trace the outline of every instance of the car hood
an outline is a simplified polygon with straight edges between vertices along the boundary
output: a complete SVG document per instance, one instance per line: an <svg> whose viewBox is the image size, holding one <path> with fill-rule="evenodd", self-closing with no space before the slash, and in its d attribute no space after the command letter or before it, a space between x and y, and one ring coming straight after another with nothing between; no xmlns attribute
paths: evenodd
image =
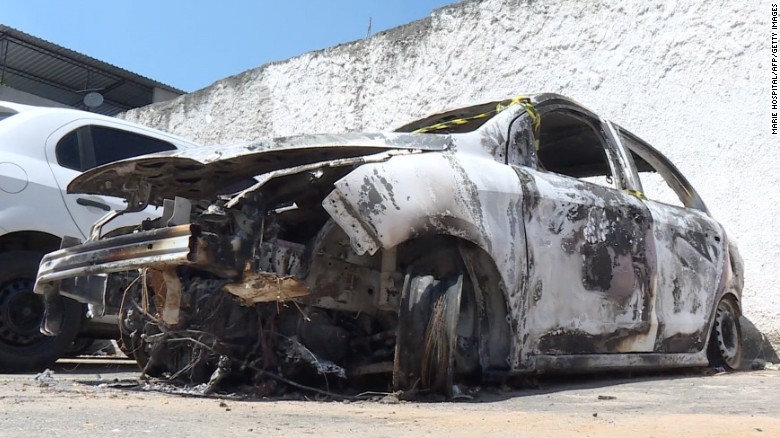
<svg viewBox="0 0 780 438"><path fill-rule="evenodd" d="M374 154L394 149L440 151L448 149L453 142L449 135L397 133L350 133L338 135L308 135L261 140L248 143L224 146L208 146L146 155L101 166L85 172L68 184L67 193L80 193L113 196L124 198L141 187L148 186L150 193L149 200L152 205L161 205L163 199L179 196L195 199L211 199L228 188L255 176L277 170L315 163Z"/></svg>

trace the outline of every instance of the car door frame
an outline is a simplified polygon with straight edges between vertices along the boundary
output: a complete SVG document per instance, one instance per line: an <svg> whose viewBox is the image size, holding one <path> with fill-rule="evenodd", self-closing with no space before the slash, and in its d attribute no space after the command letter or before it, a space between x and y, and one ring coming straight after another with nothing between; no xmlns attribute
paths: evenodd
<svg viewBox="0 0 780 438"><path fill-rule="evenodd" d="M521 369L534 371L553 370L572 372L634 368L672 368L690 366L702 366L708 363L705 348L698 352L676 353L662 353L654 350L646 353L576 354L534 354L530 351L535 347L535 341L525 335L521 356ZM600 118L586 109L566 100L553 98L535 100L536 109L543 113L557 109L567 109L589 116L605 126L609 148L613 153L608 161L616 164L612 174L623 173L625 168L631 171L630 177L617 179L621 189L639 198L643 197L642 185L630 150L620 140L619 133L622 129ZM517 142L524 142L529 155L521 157L525 161L514 166L536 168L537 160L535 149L526 147L534 143L533 139L529 142L527 137L534 132L532 118L528 113L514 120L509 130L510 133L506 148L513 148ZM675 190L688 193L686 207L695 208L707 213L706 207L694 191L689 190L690 184L683 178L676 182ZM533 286L529 283L526 300L530 301L534 298ZM509 166L512 155L509 149L504 153ZM525 208L532 208L532 201L525 200ZM664 157L664 163L675 170L677 169ZM525 330L524 324L519 330ZM654 300L649 301L655 305ZM680 176L679 172L674 176Z"/></svg>
<svg viewBox="0 0 780 438"><path fill-rule="evenodd" d="M46 160L50 170L60 190L63 202L71 219L82 234L81 238L88 238L88 230L80 222L71 210L74 203L80 208L86 208L95 218L94 223L112 210L125 210L126 202L122 199L108 196L98 195L67 194L67 185L63 187L62 176L57 173L70 171L74 173L69 179L68 183L83 171L60 166L56 156L56 145L69 133L76 131L80 149L87 146L91 151L89 157L92 165L96 165L96 159L91 129L94 126L118 130L146 137L156 138L169 144L178 149L176 143L150 135L143 130L108 120L88 117L83 117L68 122L57 128L46 138L45 149ZM119 227L136 225L146 218L158 216L162 213L155 207L149 207L145 210L137 213L127 214L117 218L104 231L110 231ZM80 155L80 163L84 164L83 159ZM87 126L90 130L82 130ZM83 137L86 132L88 138ZM86 141L90 144L81 144Z"/></svg>
<svg viewBox="0 0 780 438"><path fill-rule="evenodd" d="M610 167L616 187L596 189L610 191L614 205L619 205L620 200L626 200L642 219L635 232L641 237L645 247L638 249L644 269L638 289L642 295L641 303L636 305L645 310L637 321L635 333L631 331L598 341L593 336L589 339L595 347L603 350L593 353L568 347L582 342L585 338L576 334L568 337L556 332L556 337L562 340L562 350L542 348L542 340L534 331L538 319L533 319L534 304L544 292L544 286L534 285L533 236L527 236L528 245L527 252L529 263L527 305L528 312L523 329L527 341L524 350L537 358L548 355L552 358L559 358L569 355L584 356L631 351L630 354L651 353L654 344L656 323L653 312L654 299L651 284L654 268L654 243L652 239L652 226L650 213L640 199L642 187L631 156L621 143L614 126L583 108L563 102L552 102L548 104L541 102L536 109L543 122L544 116L553 112L565 112L590 125L597 133L604 149L605 158ZM530 173L535 172L539 175L550 175L570 180L581 187L597 186L576 178L540 169L536 151L532 147L516 169L526 169L525 175L520 172L525 193L530 195L535 190L528 187L534 183L527 180ZM529 132L530 116L515 119L516 126L509 132ZM510 143L524 140L510 134ZM525 204L527 210L534 209L530 198ZM508 161L512 155L509 149L506 153ZM533 226L526 226L533 234ZM609 348L615 351L605 351Z"/></svg>
<svg viewBox="0 0 780 438"><path fill-rule="evenodd" d="M677 196L682 206L672 205L649 198L644 200L653 215L657 251L656 304L659 323L659 330L656 348L659 352L679 353L704 351L708 341L715 315L717 304L728 291L728 283L735 270L732 266L728 239L722 226L712 218L704 202L696 190L674 164L659 151L625 129L616 127L616 131L632 142L633 148L625 144L625 149L637 154L658 174ZM734 294L735 302L740 303L739 294Z"/></svg>

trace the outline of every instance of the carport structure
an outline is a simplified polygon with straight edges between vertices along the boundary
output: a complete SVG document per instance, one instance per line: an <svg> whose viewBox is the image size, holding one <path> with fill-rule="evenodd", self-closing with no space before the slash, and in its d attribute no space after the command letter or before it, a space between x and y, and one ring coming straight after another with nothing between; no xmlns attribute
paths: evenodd
<svg viewBox="0 0 780 438"><path fill-rule="evenodd" d="M185 93L183 91L39 38L4 25L0 25L0 84L14 89L50 100L67 106L107 115L113 115L134 108L174 98ZM93 99L89 106L85 102L85 96L89 95Z"/></svg>

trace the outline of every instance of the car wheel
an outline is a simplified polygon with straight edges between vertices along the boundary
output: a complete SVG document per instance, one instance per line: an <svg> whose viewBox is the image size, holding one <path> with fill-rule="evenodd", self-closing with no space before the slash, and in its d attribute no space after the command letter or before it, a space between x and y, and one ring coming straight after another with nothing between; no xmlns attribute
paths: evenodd
<svg viewBox="0 0 780 438"><path fill-rule="evenodd" d="M43 297L32 292L39 264L43 254L31 251L15 251L0 254L0 370L8 372L39 371L49 366L70 349L82 324L85 315L84 306L70 299L63 299L63 322L60 334L53 337L43 335L39 330L44 314L44 304Z"/></svg>
<svg viewBox="0 0 780 438"><path fill-rule="evenodd" d="M141 370L146 369L149 361L148 345L144 340L147 327L151 320L149 315L155 313L154 299L148 298L145 307L144 305L141 290L137 287L132 287L125 294L122 300L119 317L120 339L118 343L121 351L129 358L135 360Z"/></svg>
<svg viewBox="0 0 780 438"><path fill-rule="evenodd" d="M710 337L708 348L708 359L711 367L724 367L728 369L735 370L740 368L742 356L742 334L739 319L739 313L733 300L729 298L725 298L720 301L716 310L715 320Z"/></svg>
<svg viewBox="0 0 780 438"><path fill-rule="evenodd" d="M455 366L454 362L461 295L463 287L463 276L459 275L440 280L430 275L423 276L407 276L399 317L399 326L394 364L393 377L395 389L407 391L415 389L430 390L451 397Z"/></svg>
<svg viewBox="0 0 780 438"><path fill-rule="evenodd" d="M122 331L121 337L118 345L120 349L129 359L134 360L141 370L145 369L149 360L146 350L146 344L136 336L126 332L127 331Z"/></svg>

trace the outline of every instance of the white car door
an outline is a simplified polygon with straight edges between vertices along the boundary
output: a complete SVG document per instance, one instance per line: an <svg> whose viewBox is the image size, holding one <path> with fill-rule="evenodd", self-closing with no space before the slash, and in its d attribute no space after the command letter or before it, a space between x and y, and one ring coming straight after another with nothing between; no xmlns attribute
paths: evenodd
<svg viewBox="0 0 780 438"><path fill-rule="evenodd" d="M118 123L114 124L102 120L82 119L67 124L50 135L46 143L46 155L49 166L59 187L68 212L82 234L81 238L86 238L93 223L112 210L123 210L126 206L125 200L116 197L67 193L67 185L83 171L107 163L145 154L177 149L172 143L134 131ZM123 215L110 222L103 230L104 233L123 226L136 225L146 218L157 217L161 214L161 209L149 206L145 211Z"/></svg>

